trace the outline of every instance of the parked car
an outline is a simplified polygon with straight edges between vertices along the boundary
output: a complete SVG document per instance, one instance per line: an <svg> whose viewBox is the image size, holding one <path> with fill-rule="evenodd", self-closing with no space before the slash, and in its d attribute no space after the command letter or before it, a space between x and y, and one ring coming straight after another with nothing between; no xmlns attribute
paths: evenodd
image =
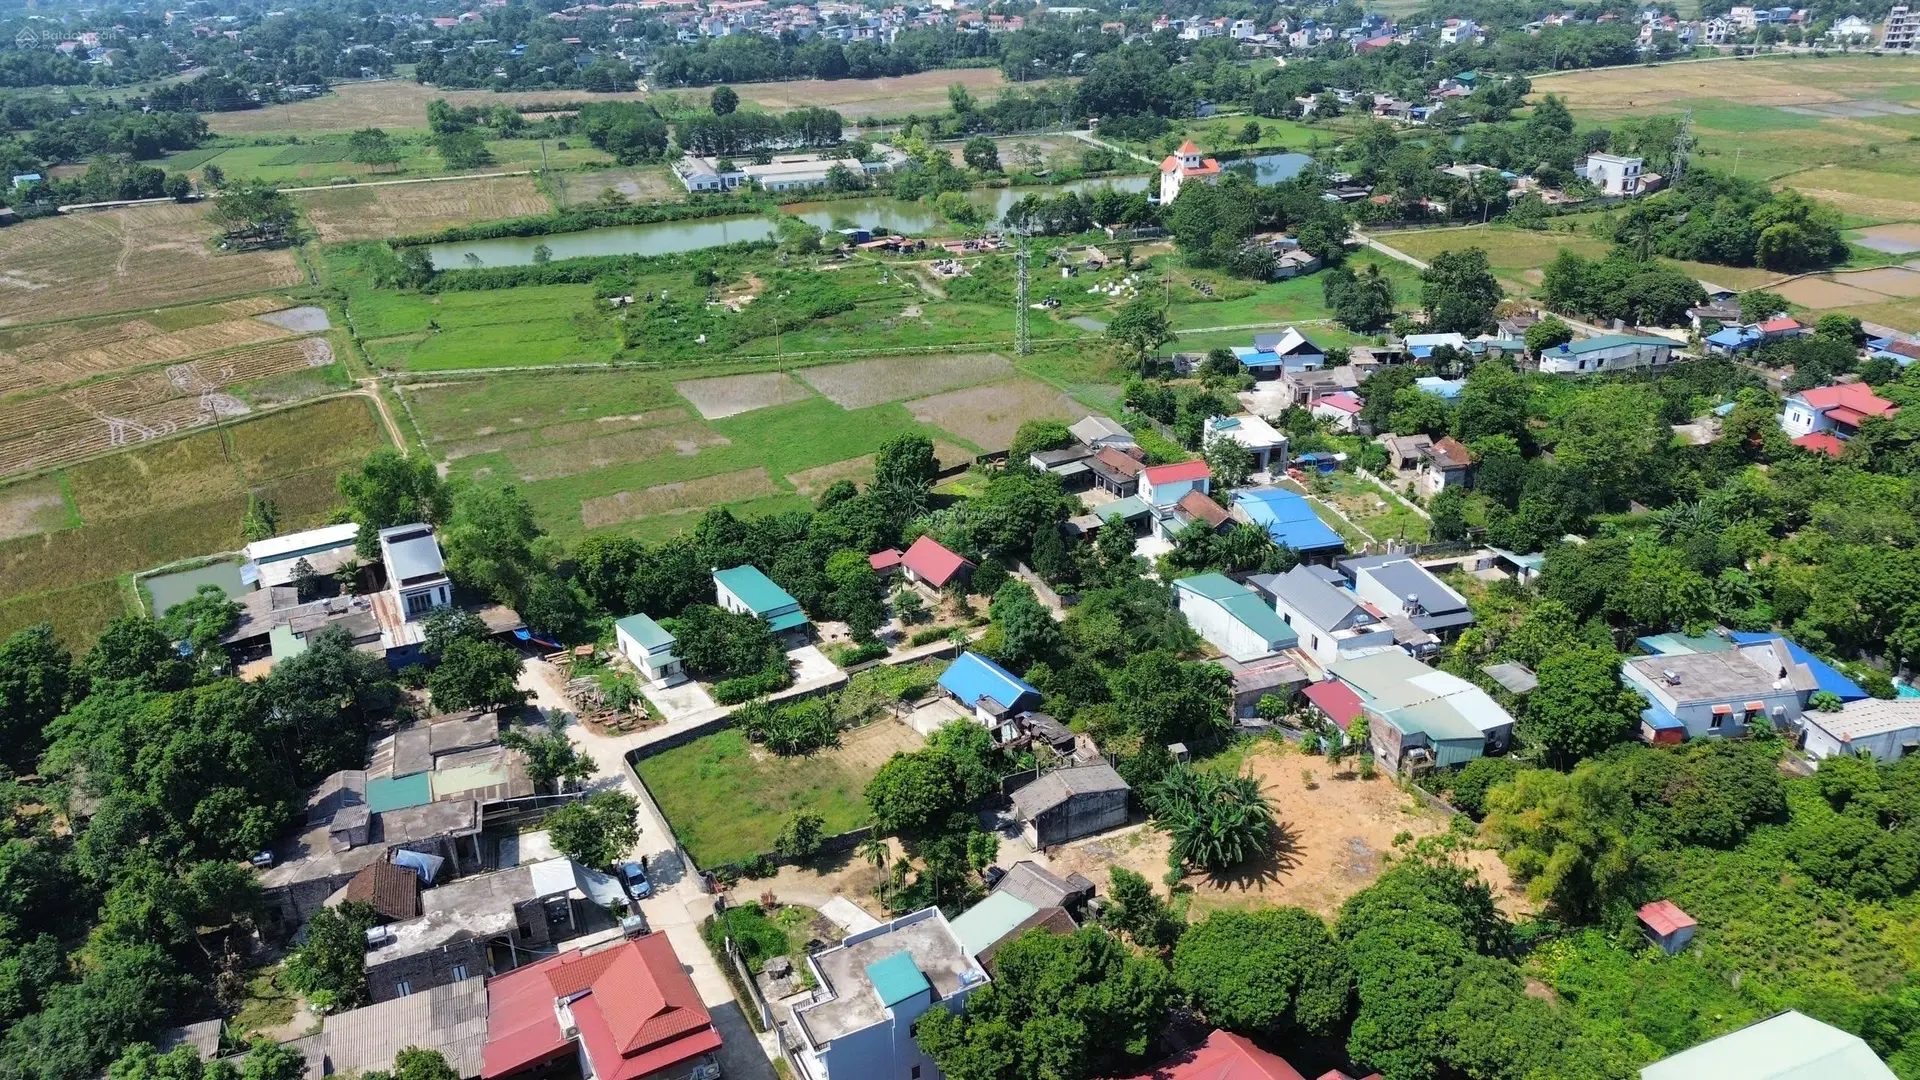
<svg viewBox="0 0 1920 1080"><path fill-rule="evenodd" d="M651 896L653 889L644 866L638 862L624 862L617 869L617 874L626 892L633 900L637 901Z"/></svg>

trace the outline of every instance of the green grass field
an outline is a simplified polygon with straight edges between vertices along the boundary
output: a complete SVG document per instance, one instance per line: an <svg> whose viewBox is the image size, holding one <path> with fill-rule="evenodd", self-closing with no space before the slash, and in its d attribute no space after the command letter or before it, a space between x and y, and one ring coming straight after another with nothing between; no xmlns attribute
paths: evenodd
<svg viewBox="0 0 1920 1080"><path fill-rule="evenodd" d="M368 402L359 398L338 398L136 449L78 465L56 474L77 521L68 528L0 542L0 597L0 635L48 619L71 646L84 647L107 620L123 612L129 592L125 575L177 560L235 549L242 544L241 523L251 496L274 502L283 531L322 523L337 503L336 474L385 441ZM44 479L0 487L2 501Z"/></svg>
<svg viewBox="0 0 1920 1080"><path fill-rule="evenodd" d="M540 141L528 139L493 139L486 143L493 162L473 168L450 168L423 133L389 132L401 158L395 165L375 167L351 162L345 136L323 136L292 144L273 142L262 145L240 137L221 137L212 144L150 162L170 172L184 172L199 179L207 165L216 165L229 181L252 181L284 186L320 185L349 178L362 181L547 168L565 170L609 167L614 163L603 153L576 139L563 151L555 140L547 140L543 151Z"/></svg>

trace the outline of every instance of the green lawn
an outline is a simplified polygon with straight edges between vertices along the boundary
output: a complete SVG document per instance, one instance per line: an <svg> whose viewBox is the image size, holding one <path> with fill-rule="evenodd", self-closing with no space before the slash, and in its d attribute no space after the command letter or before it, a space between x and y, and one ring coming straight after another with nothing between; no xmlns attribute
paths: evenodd
<svg viewBox="0 0 1920 1080"><path fill-rule="evenodd" d="M1182 330L1276 322L1322 320L1331 317L1324 300L1324 275L1317 273L1257 286L1216 275L1176 269L1173 276L1177 286L1170 318L1175 329ZM1419 294L1418 271L1406 263L1369 250L1352 256L1345 265L1358 274L1369 265L1378 265L1393 284L1397 303L1403 307L1417 307ZM1209 299L1192 288L1189 281L1196 278L1212 282L1219 299Z"/></svg>
<svg viewBox="0 0 1920 1080"><path fill-rule="evenodd" d="M637 769L684 848L698 865L705 867L737 862L772 850L774 840L789 814L806 809L822 816L826 836L860 827L868 816L861 792L881 762L857 763L860 756L844 748L793 758L781 758L753 748L740 730L729 729L640 761Z"/></svg>

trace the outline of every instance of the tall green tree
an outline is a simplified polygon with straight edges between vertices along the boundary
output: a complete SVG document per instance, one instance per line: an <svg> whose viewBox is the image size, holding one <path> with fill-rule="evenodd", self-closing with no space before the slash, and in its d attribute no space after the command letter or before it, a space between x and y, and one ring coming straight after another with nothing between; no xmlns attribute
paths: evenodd
<svg viewBox="0 0 1920 1080"><path fill-rule="evenodd" d="M640 831L637 824L638 802L630 795L620 789L595 792L585 800L570 803L550 815L546 822L550 838L558 851L582 865L601 868L608 867L625 858L638 841Z"/></svg>
<svg viewBox="0 0 1920 1080"><path fill-rule="evenodd" d="M449 516L439 535L448 575L460 586L488 595L500 603L517 607L525 603L529 581L544 570L534 548L542 535L529 502L511 485L470 484L460 487L452 496Z"/></svg>
<svg viewBox="0 0 1920 1080"><path fill-rule="evenodd" d="M72 656L54 635L51 624L41 623L15 631L0 643L0 761L17 773L30 772L43 744L44 729L64 708L72 683Z"/></svg>
<svg viewBox="0 0 1920 1080"><path fill-rule="evenodd" d="M342 497L347 503L352 520L360 526L356 549L362 558L374 558L378 553L378 533L381 529L418 522L437 525L447 520L451 507L451 498L432 460L424 455L409 457L391 448L382 448L372 452L357 470L342 473L337 484Z"/></svg>
<svg viewBox="0 0 1920 1080"><path fill-rule="evenodd" d="M1491 322L1493 313L1502 296L1502 291L1490 268L1486 251L1475 246L1463 249L1444 251L1436 255L1422 273L1422 305L1428 316L1427 329L1432 332L1457 332L1470 335L1480 332Z"/></svg>
<svg viewBox="0 0 1920 1080"><path fill-rule="evenodd" d="M1249 912L1230 909L1216 912L1185 930L1173 954L1173 981L1210 1023L1243 1034L1317 1035L1334 1031L1346 1017L1351 980L1343 950L1321 917L1297 907L1268 907Z"/></svg>

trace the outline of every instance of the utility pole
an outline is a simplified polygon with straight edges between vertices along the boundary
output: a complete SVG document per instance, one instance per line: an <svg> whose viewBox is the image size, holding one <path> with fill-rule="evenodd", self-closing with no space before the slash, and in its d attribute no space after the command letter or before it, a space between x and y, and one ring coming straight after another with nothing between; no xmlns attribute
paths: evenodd
<svg viewBox="0 0 1920 1080"><path fill-rule="evenodd" d="M1673 146L1669 186L1677 186L1685 172L1689 159L1691 143L1690 132L1692 117L1692 109L1688 108L1682 116Z"/></svg>
<svg viewBox="0 0 1920 1080"><path fill-rule="evenodd" d="M1016 231L1018 237L1015 327L1015 353L1021 356L1032 355L1030 328L1028 238L1024 228Z"/></svg>

